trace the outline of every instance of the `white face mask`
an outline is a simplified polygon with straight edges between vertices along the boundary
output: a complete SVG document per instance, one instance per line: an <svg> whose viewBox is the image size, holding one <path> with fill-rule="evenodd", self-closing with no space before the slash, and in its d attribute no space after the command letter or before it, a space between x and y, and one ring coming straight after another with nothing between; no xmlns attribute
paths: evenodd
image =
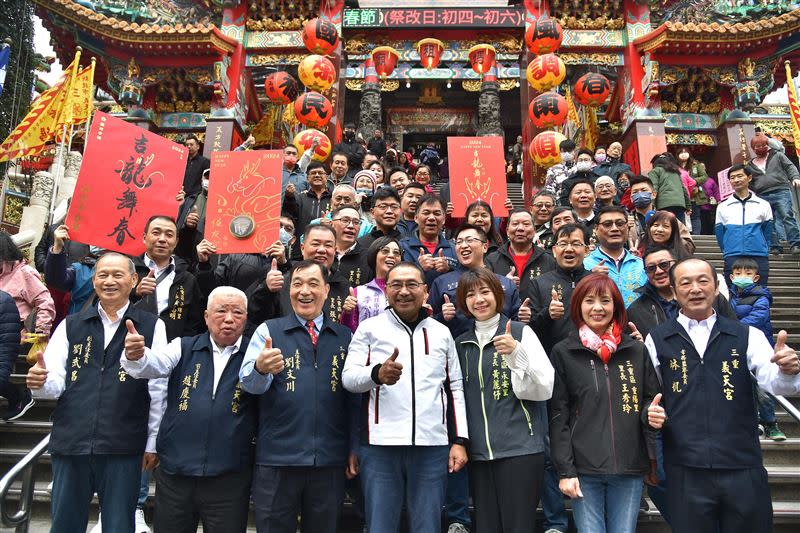
<svg viewBox="0 0 800 533"><path fill-rule="evenodd" d="M576 164L576 169L579 171L587 171L591 169L591 162L582 161L578 161Z"/></svg>
<svg viewBox="0 0 800 533"><path fill-rule="evenodd" d="M561 161L565 163L568 163L573 161L573 154L570 152L561 152Z"/></svg>
<svg viewBox="0 0 800 533"><path fill-rule="evenodd" d="M690 154L685 152L683 152L678 155L678 159L682 161L685 161L689 159Z"/></svg>

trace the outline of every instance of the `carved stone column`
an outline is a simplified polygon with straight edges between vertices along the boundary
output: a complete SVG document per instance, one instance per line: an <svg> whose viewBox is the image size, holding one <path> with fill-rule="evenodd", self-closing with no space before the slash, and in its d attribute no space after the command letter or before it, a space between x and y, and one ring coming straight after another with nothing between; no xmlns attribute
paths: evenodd
<svg viewBox="0 0 800 533"><path fill-rule="evenodd" d="M504 136L504 131L502 125L500 111L500 87L498 81L484 81L481 85L478 108L478 125L477 136Z"/></svg>
<svg viewBox="0 0 800 533"><path fill-rule="evenodd" d="M63 200L72 197L74 192L78 175L82 162L82 154L77 151L72 151L67 154L64 174L60 182L56 198L55 206L60 205Z"/></svg>
<svg viewBox="0 0 800 533"><path fill-rule="evenodd" d="M375 130L379 129L383 130L381 117L382 113L381 107L382 103L379 83L374 83L366 82L363 86L360 104L360 109L358 131L364 139L371 139Z"/></svg>
<svg viewBox="0 0 800 533"><path fill-rule="evenodd" d="M40 171L35 173L32 186L30 201L29 205L23 208L19 230L21 231L30 230L34 232L35 236L31 245L31 249L35 248L39 241L49 220L50 201L54 185L54 178L50 171Z"/></svg>

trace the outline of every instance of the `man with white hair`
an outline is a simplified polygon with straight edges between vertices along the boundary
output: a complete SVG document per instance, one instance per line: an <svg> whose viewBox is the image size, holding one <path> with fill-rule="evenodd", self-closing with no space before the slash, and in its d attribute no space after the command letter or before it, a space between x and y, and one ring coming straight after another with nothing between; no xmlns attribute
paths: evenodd
<svg viewBox="0 0 800 533"><path fill-rule="evenodd" d="M247 319L247 298L240 289L221 285L211 292L204 315L208 331L192 337L176 338L162 349L149 349L131 321L126 322L127 332L121 366L131 377L145 379L169 377L166 409L158 432L157 451L160 463L156 475L157 483L154 526L156 531L195 531L201 519L206 533L245 532L247 525L249 498L253 464L253 442L257 417L255 399L241 389L238 375L249 341L243 334Z"/></svg>
<svg viewBox="0 0 800 533"><path fill-rule="evenodd" d="M599 208L606 206L614 205L617 192L616 184L610 176L604 175L598 177L594 184L594 188L596 200L596 207Z"/></svg>
<svg viewBox="0 0 800 533"><path fill-rule="evenodd" d="M621 173L631 171L631 167L626 163L622 162L621 159L623 148L621 142L612 142L606 151L606 158L603 162L598 161L598 165L593 169L595 174L599 176L607 175L613 179L616 186L616 181Z"/></svg>

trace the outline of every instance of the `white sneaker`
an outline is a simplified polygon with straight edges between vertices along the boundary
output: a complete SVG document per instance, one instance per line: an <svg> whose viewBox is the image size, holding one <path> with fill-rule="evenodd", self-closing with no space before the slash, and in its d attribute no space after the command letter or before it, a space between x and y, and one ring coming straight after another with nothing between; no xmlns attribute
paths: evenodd
<svg viewBox="0 0 800 533"><path fill-rule="evenodd" d="M90 531L90 533L102 533L102 529L101 516L102 515L98 514L98 519L97 523Z"/></svg>
<svg viewBox="0 0 800 533"><path fill-rule="evenodd" d="M152 533L145 521L145 517L143 509L137 508L135 514L135 533Z"/></svg>

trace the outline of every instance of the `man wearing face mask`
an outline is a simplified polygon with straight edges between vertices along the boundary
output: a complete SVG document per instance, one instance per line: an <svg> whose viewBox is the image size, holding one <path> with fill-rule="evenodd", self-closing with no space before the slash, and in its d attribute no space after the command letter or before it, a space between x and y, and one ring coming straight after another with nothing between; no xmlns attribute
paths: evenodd
<svg viewBox="0 0 800 533"><path fill-rule="evenodd" d="M343 137L342 141L333 147L333 152L338 152L346 154L350 169L361 169L364 159L366 155L366 151L363 146L359 143L356 137L356 126L352 123L348 123L344 126L343 133Z"/></svg>
<svg viewBox="0 0 800 533"><path fill-rule="evenodd" d="M576 170L574 160L574 153L576 146L573 141L568 139L561 142L559 146L561 162L551 167L547 172L545 182L545 189L556 196L556 198L560 198L563 182L575 173Z"/></svg>
<svg viewBox="0 0 800 533"><path fill-rule="evenodd" d="M598 176L593 170L594 166L593 154L590 150L582 149L577 152L576 162L573 173L567 179L562 182L559 203L565 206L570 205L570 192L575 184L581 182L588 181L593 188Z"/></svg>
<svg viewBox="0 0 800 533"><path fill-rule="evenodd" d="M757 156L746 165L752 178L751 188L759 197L767 201L772 207L774 223L770 246L770 254L775 255L783 253L781 239L785 237L790 247L790 253L794 255L800 255L800 229L794 215L792 203L792 187L800 188L800 174L795 166L783 152L769 148L769 139L762 133L757 133L751 141L751 147Z"/></svg>
<svg viewBox="0 0 800 533"><path fill-rule="evenodd" d="M631 167L627 163L621 162L620 158L622 154L622 144L618 142L613 142L599 156L598 151L603 147L598 147L595 152L595 160L597 164L593 171L598 175L606 175L617 181L617 189L622 190L618 181L620 173L631 171Z"/></svg>

